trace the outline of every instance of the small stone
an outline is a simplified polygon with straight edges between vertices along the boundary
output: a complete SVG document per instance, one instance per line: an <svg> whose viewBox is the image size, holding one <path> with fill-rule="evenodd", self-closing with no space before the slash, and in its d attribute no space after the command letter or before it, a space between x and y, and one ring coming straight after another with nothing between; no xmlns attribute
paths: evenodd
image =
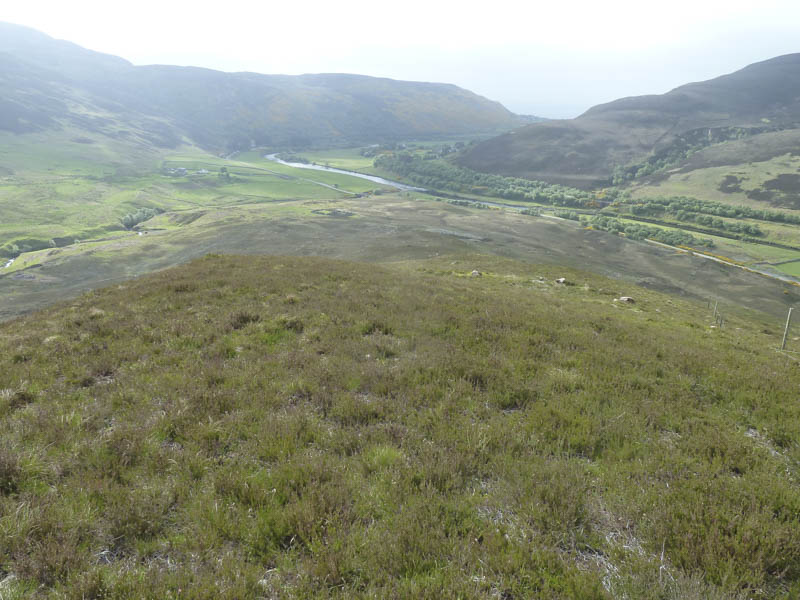
<svg viewBox="0 0 800 600"><path fill-rule="evenodd" d="M471 277L478 277L482 276L482 273L477 270L473 270L471 273Z"/></svg>

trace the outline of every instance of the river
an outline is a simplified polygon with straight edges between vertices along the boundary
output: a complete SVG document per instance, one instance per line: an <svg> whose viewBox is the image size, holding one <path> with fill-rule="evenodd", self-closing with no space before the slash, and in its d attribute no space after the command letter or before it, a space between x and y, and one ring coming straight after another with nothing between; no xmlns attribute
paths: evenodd
<svg viewBox="0 0 800 600"><path fill-rule="evenodd" d="M533 205L523 205L503 203L486 200L464 197L448 193L437 192L423 188L412 186L380 177L352 171L309 163L288 162L278 158L276 153L263 156L269 160L287 166L304 169L332 172L360 178L406 191L426 192L441 197L465 201L486 206L508 209L521 210L530 209ZM540 215L549 218L563 220L559 217L548 215ZM325 184L320 184L333 189L339 189Z"/></svg>
<svg viewBox="0 0 800 600"><path fill-rule="evenodd" d="M378 184L390 186L405 191L410 191L423 192L428 191L423 188L416 187L390 180L377 176L325 166L309 163L305 163L289 162L279 159L276 154L265 155L266 159L289 167L337 173L360 178L371 181Z"/></svg>

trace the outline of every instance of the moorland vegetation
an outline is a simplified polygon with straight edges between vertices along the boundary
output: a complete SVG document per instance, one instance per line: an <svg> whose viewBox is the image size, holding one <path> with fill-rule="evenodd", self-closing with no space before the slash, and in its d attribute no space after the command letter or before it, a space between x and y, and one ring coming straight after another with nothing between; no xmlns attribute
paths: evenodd
<svg viewBox="0 0 800 600"><path fill-rule="evenodd" d="M380 266L315 258L207 256L186 265L97 291L0 326L0 564L3 598L260 598L264 597L565 598L791 598L800 593L800 536L798 364L775 350L780 334L749 318L731 317L723 329L713 328L710 308L586 273L481 256L461 256ZM634 304L615 301L622 294L634 297Z"/></svg>

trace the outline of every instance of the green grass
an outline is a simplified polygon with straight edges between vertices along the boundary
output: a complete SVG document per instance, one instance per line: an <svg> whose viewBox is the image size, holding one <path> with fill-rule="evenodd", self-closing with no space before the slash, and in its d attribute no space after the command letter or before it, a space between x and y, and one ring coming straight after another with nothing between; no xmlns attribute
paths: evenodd
<svg viewBox="0 0 800 600"><path fill-rule="evenodd" d="M8 169L16 176L23 177L33 176L38 178L45 174L52 177L75 176L110 176L144 172L157 168L163 152L147 144L135 143L135 140L115 140L105 135L89 133L83 130L66 128L60 131L50 131L40 134L17 135L0 131L0 164L4 169L0 173L0 181ZM186 147L183 152L199 152Z"/></svg>
<svg viewBox="0 0 800 600"><path fill-rule="evenodd" d="M342 169L366 173L375 173L376 171L373 166L373 162L374 158L361 156L360 152L363 148L355 148L328 150L312 151L304 151L300 154L310 161L318 164Z"/></svg>
<svg viewBox="0 0 800 600"><path fill-rule="evenodd" d="M709 237L714 240L715 244L714 253L721 254L727 256L744 263L751 264L759 263L763 262L768 263L773 263L800 258L800 252L779 248L713 236L703 236Z"/></svg>
<svg viewBox="0 0 800 600"><path fill-rule="evenodd" d="M798 257L798 262L793 262L774 266L775 268L784 273L796 277L800 277L800 257Z"/></svg>
<svg viewBox="0 0 800 600"><path fill-rule="evenodd" d="M377 597L548 598L790 598L800 591L800 494L796 485L800 432L797 363L773 351L779 332L733 316L723 330L712 329L707 308L625 285L635 305L614 303L620 283L572 270L484 257L406 262L389 267L320 259L207 256L188 265L109 288L0 326L0 570L12 575L3 596L143 598ZM572 286L553 283L562 275Z"/></svg>
<svg viewBox="0 0 800 600"><path fill-rule="evenodd" d="M360 154L366 148L362 147L344 148L325 150L304 151L299 154L310 161L322 165L392 178L392 174L373 167L374 157L365 157ZM409 151L422 154L429 150L438 150L444 145L452 146L458 142L468 142L472 139L471 135L459 138L445 139L432 141L428 140L408 142ZM250 158L253 153L244 153L236 158Z"/></svg>
<svg viewBox="0 0 800 600"><path fill-rule="evenodd" d="M712 252L729 257L740 262L751 264L764 262L771 263L800 258L800 252L793 250L739 240L703 233L688 231L697 237L710 239L715 243ZM766 234L763 239L771 241L800 245L800 240L797 236L799 228L789 225L779 225L749 220L742 220L758 225ZM645 225L667 230L682 231L681 224L675 221L672 226L650 223ZM634 223L640 223L633 219L627 219L623 217L619 220Z"/></svg>
<svg viewBox="0 0 800 600"><path fill-rule="evenodd" d="M756 208L775 209L770 203L748 198L746 194L747 190L757 190L762 188L764 183L782 173L797 173L800 168L800 157L785 155L763 161L717 167L710 167L693 170L687 173L679 172L670 175L665 180L652 183L634 184L632 188L633 198L644 198L650 196L690 196L712 201L736 205L744 205ZM719 188L725 177L730 175L742 178L741 185L742 191L729 193L723 192ZM781 210L789 210L782 207Z"/></svg>
<svg viewBox="0 0 800 600"><path fill-rule="evenodd" d="M375 189L377 185L357 178L333 173L315 172L278 165L255 156L253 162L220 159L194 150L169 156L162 162L143 165L131 162L124 174L118 170L71 169L76 165L90 165L95 147L75 143L85 153L74 158L74 163L47 162L52 156L29 144L20 160L26 161L35 154L39 162L31 161L27 171L5 177L0 183L0 246L10 257L14 245L24 252L52 246L51 239L60 247L73 241L121 235L125 232L119 219L143 207L171 212L274 201L338 198ZM182 166L193 172L203 167L212 172L205 175L192 174L186 177L169 177L161 173L161 165L172 167ZM230 180L220 179L216 172L224 165L233 176ZM67 146L54 144L53 152L66 152ZM132 169L137 165L143 171L135 174Z"/></svg>

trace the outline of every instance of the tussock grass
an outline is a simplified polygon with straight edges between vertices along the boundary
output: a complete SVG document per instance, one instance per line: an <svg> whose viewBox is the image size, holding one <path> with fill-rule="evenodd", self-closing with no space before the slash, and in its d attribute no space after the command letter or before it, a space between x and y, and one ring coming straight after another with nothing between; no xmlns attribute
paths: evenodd
<svg viewBox="0 0 800 600"><path fill-rule="evenodd" d="M800 593L800 531L798 366L771 349L777 341L755 324L733 318L723 330L709 328L710 316L704 308L585 273L485 257L379 266L321 259L211 256L0 325L0 571L3 597L132 598L394 597L433 598L687 598L792 597ZM611 300L622 293L636 297L635 305L616 306ZM562 275L576 286L550 283ZM475 268L487 276L465 277Z"/></svg>

